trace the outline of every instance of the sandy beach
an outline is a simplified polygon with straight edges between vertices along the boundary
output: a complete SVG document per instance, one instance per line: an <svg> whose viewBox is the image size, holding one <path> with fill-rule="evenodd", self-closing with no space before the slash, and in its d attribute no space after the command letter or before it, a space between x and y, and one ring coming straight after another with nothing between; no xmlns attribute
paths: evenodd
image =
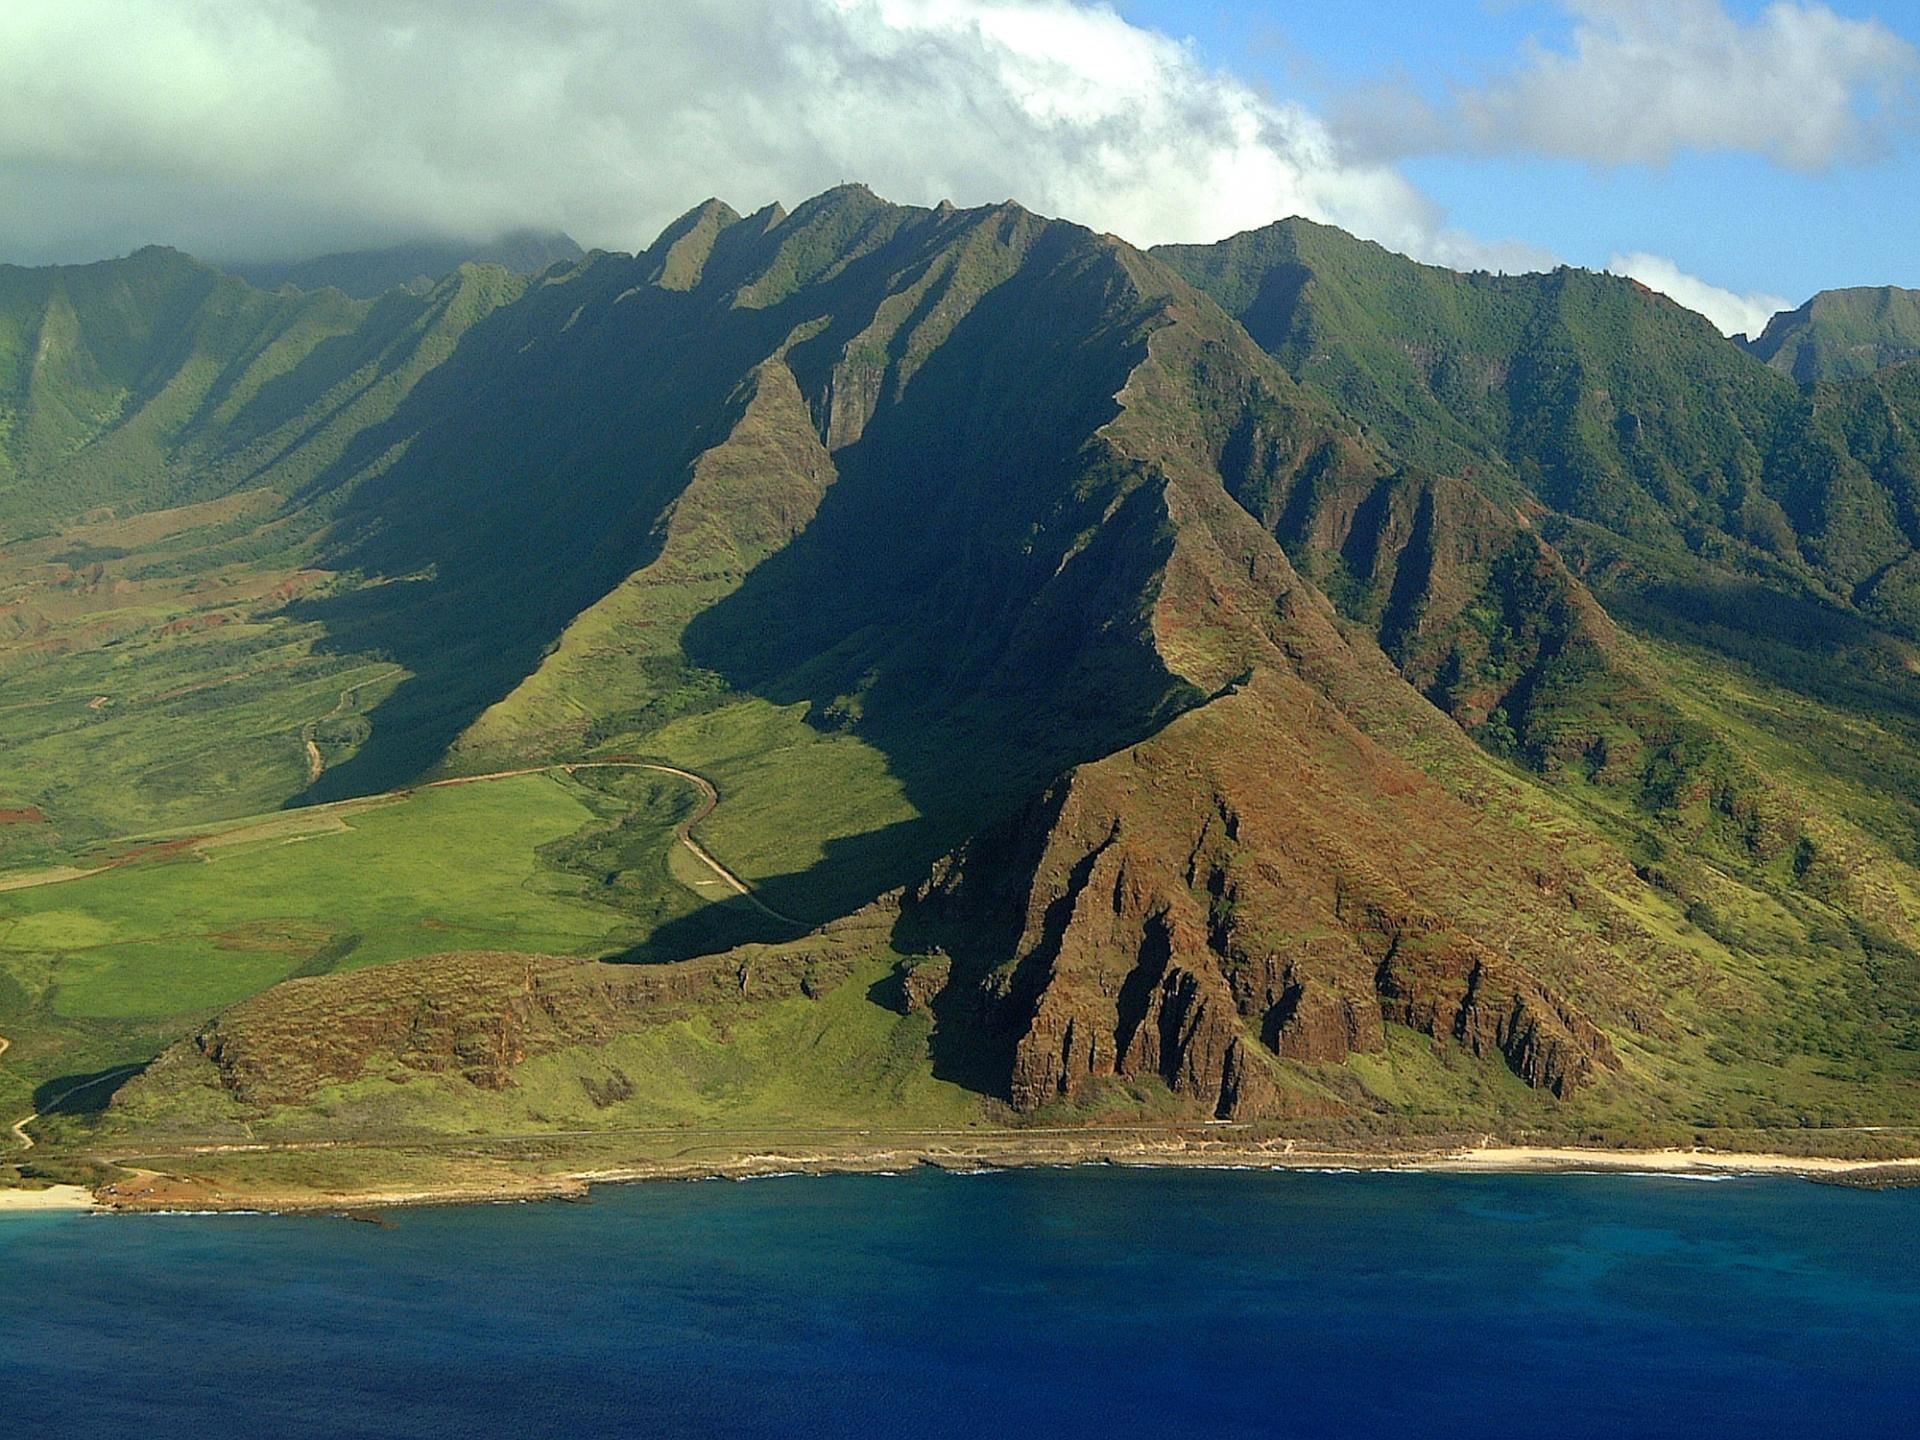
<svg viewBox="0 0 1920 1440"><path fill-rule="evenodd" d="M0 1215L27 1212L86 1210L96 1208L92 1195L86 1188L74 1185L55 1185L37 1189L0 1188Z"/></svg>
<svg viewBox="0 0 1920 1440"><path fill-rule="evenodd" d="M1597 1170L1689 1174L1748 1174L1836 1175L1860 1172L1908 1172L1920 1178L1920 1158L1866 1160L1677 1149L1638 1151L1571 1148L1487 1147L1450 1152L1442 1156L1420 1158L1397 1167L1457 1173L1480 1172L1516 1173Z"/></svg>
<svg viewBox="0 0 1920 1440"><path fill-rule="evenodd" d="M1920 1157L1893 1159L1848 1159L1685 1149L1629 1150L1565 1147L1492 1146L1430 1151L1367 1152L1300 1148L1293 1145L1070 1145L1020 1147L988 1144L974 1146L908 1147L832 1153L801 1149L665 1162L570 1174L567 1179L588 1185L696 1178L745 1179L774 1175L861 1172L897 1173L925 1163L951 1169L1108 1164L1129 1167L1326 1170L1509 1174L1605 1173L1692 1176L1770 1175L1821 1178L1855 1175L1881 1183L1920 1183Z"/></svg>

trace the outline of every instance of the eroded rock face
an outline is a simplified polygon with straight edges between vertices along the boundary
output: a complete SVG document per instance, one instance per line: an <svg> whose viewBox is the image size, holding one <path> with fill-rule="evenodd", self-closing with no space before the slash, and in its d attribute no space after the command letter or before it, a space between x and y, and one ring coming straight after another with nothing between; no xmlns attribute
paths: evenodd
<svg viewBox="0 0 1920 1440"><path fill-rule="evenodd" d="M387 1055L411 1070L456 1073L482 1088L501 1089L511 1066L525 1057L529 1029L535 1018L535 992L541 971L559 962L521 956L463 955L438 957L408 966L292 981L223 1013L195 1037L194 1046L218 1069L223 1086L243 1103L264 1105L302 1099L325 1083L357 1078L376 1055Z"/></svg>
<svg viewBox="0 0 1920 1440"><path fill-rule="evenodd" d="M1528 883L1504 856L1467 847L1448 828L1472 823L1455 802L1412 770L1346 733L1339 749L1305 754L1297 714L1278 724L1274 706L1294 698L1287 688L1257 681L1180 719L1154 740L1074 773L1001 832L969 847L906 900L904 915L969 923L985 940L986 964L955 964L951 984L979 984L1012 1049L1009 1097L1019 1111L1079 1097L1100 1078L1157 1076L1219 1118L1246 1119L1325 1107L1277 1071L1275 1059L1331 1064L1381 1048L1388 1020L1501 1060L1532 1086L1563 1097L1617 1063L1604 1032L1530 966L1581 944L1553 875L1516 901ZM1494 949L1478 899L1506 905L1511 954Z"/></svg>
<svg viewBox="0 0 1920 1440"><path fill-rule="evenodd" d="M243 1104L265 1106L303 1101L325 1085L351 1081L383 1066L403 1071L455 1074L481 1089L500 1090L512 1083L512 1070L532 1055L569 1045L605 1043L639 1025L668 1020L696 1005L770 1002L825 993L848 977L853 949L824 938L817 944L755 946L677 965L618 965L561 957L484 952L432 956L356 972L289 981L224 1012L195 1036L192 1046L217 1068L222 1086Z"/></svg>
<svg viewBox="0 0 1920 1440"><path fill-rule="evenodd" d="M1343 993L1316 979L1299 978L1289 966L1287 984L1279 999L1264 1012L1263 1039L1279 1057L1313 1063L1340 1063L1351 1053L1373 1051L1381 1045L1381 1023L1378 1008L1350 994Z"/></svg>

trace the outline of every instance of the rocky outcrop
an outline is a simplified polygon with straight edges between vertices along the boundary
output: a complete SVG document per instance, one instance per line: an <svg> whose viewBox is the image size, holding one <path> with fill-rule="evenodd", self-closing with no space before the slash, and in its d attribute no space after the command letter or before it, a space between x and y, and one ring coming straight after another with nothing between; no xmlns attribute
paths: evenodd
<svg viewBox="0 0 1920 1440"><path fill-rule="evenodd" d="M698 1007L767 1003L822 995L848 978L856 949L828 933L790 946L757 946L674 965L620 965L562 957L480 952L432 956L349 973L291 980L222 1013L190 1041L192 1049L215 1067L222 1087L243 1104L265 1106L302 1102L324 1086L384 1071L455 1075L484 1090L502 1090L512 1083L514 1068L533 1055L575 1044L603 1044L641 1025L660 1023Z"/></svg>
<svg viewBox="0 0 1920 1440"><path fill-rule="evenodd" d="M1426 1034L1451 1036L1480 1056L1499 1055L1527 1084L1562 1097L1618 1063L1606 1035L1577 1009L1532 976L1471 944L1454 944L1417 962L1397 956L1382 969L1379 989L1385 1015Z"/></svg>
<svg viewBox="0 0 1920 1440"><path fill-rule="evenodd" d="M950 986L977 986L1011 1053L1008 1098L1022 1112L1089 1097L1100 1080L1155 1077L1217 1118L1246 1119L1328 1108L1326 1098L1276 1062L1332 1065L1381 1047L1390 1021L1505 1065L1534 1088L1564 1097L1617 1066L1610 1041L1583 1008L1541 974L1597 943L1576 922L1556 875L1470 841L1473 819L1433 784L1335 725L1341 745L1307 752L1294 689L1259 675L1141 745L1075 772L1001 831L971 845L905 901L903 921L957 937ZM1505 950L1492 943L1497 916Z"/></svg>

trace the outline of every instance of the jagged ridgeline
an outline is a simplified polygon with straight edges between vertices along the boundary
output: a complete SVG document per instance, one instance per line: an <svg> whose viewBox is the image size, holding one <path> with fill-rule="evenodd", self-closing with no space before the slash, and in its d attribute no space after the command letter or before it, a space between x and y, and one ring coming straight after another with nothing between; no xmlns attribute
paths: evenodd
<svg viewBox="0 0 1920 1440"><path fill-rule="evenodd" d="M856 187L747 216L710 201L636 255L596 253L531 274L468 264L426 291L265 293L164 250L77 270L0 272L1 635L0 790L6 863L73 870L55 923L44 885L0 894L37 939L9 948L0 1030L32 1035L48 1077L172 1050L75 1136L388 1133L716 1121L948 1123L1124 1115L1375 1129L1489 1127L1579 1134L1912 1120L1920 1002L1915 736L1920 383L1909 365L1804 389L1675 304L1614 276L1459 276L1304 222L1156 253L1020 210L895 207ZM80 1005L61 982L131 881L172 854L206 858L233 817L377 797L393 826L505 784L567 788L583 829L554 819L520 886L579 908L539 922L568 943L434 944L435 913L406 944L300 947L171 1002ZM698 843L753 895L704 902L669 779L587 772L416 792L421 783L593 760L698 771L719 789Z"/></svg>

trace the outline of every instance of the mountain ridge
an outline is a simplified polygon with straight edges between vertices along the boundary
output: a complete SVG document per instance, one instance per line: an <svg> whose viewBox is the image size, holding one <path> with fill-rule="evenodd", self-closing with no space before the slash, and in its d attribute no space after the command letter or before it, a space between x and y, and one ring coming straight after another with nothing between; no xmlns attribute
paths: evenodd
<svg viewBox="0 0 1920 1440"><path fill-rule="evenodd" d="M421 241L374 249L343 251L287 262L230 262L219 267L261 290L273 291L286 287L305 292L335 289L355 299L375 299L392 289L429 289L464 264L495 265L517 274L538 275L557 265L578 263L587 253L565 233L522 230L507 233L487 242Z"/></svg>
<svg viewBox="0 0 1920 1440"><path fill-rule="evenodd" d="M1804 385L1865 377L1885 368L1920 358L1920 292L1889 285L1821 291L1796 310L1780 312L1746 346L1755 356Z"/></svg>
<svg viewBox="0 0 1920 1440"><path fill-rule="evenodd" d="M191 365L94 367L130 415L74 429L71 454L22 447L3 599L28 635L0 659L50 700L8 717L23 754L69 765L75 742L148 789L156 830L208 811L204 779L155 790L132 746L250 725L263 756L246 793L292 805L554 760L643 755L703 776L721 797L701 840L775 908L826 928L727 951L718 917L625 910L627 960L744 975L768 955L810 979L746 1003L604 1019L608 1045L695 1047L717 1077L732 1063L703 1016L751 1028L814 1014L876 1074L917 1074L1014 1121L1142 1112L1280 1123L1553 1127L1901 1121L1917 1103L1907 1056L1920 977L1920 798L1898 756L1920 680L1904 584L1916 401L1899 370L1808 396L1679 308L1613 276L1451 277L1300 221L1213 246L1150 251L1012 206L914 209L845 186L787 211L699 205L638 256L599 254L530 279L479 266L373 303L248 292L166 260L188 315L211 294L278 335L320 304L305 346L227 345ZM363 1091L387 1050L356 1048L319 1087L276 1086L270 1045L237 1089L207 1069L222 1020L164 1013L178 1046L74 1143L121 1143L176 1103L306 1132L330 1104L432 1130L446 1106L509 1106L536 1064L593 1113L645 1114L646 1077L604 1108L605 1060L555 1013L553 1048L462 1077L415 1073L378 1105ZM598 827L547 843L536 889L599 875L594 903L619 909L659 860L631 799L594 794ZM90 778L50 785L12 768L0 800L43 817L0 843L84 856ZM380 963L383 1006L458 1013L461 967L405 957ZM50 497L101 494L119 459L147 480L81 549ZM323 1025L297 981L246 1000L242 1028ZM1710 597L1742 586L1808 628L1730 628ZM1880 794L1841 742L1791 743L1822 712L1902 783ZM5 957L30 1017L46 1013L45 951ZM781 1057L760 1053L716 1094L785 1093ZM224 508L217 523L167 519L160 500ZM832 935L846 965L807 968Z"/></svg>

